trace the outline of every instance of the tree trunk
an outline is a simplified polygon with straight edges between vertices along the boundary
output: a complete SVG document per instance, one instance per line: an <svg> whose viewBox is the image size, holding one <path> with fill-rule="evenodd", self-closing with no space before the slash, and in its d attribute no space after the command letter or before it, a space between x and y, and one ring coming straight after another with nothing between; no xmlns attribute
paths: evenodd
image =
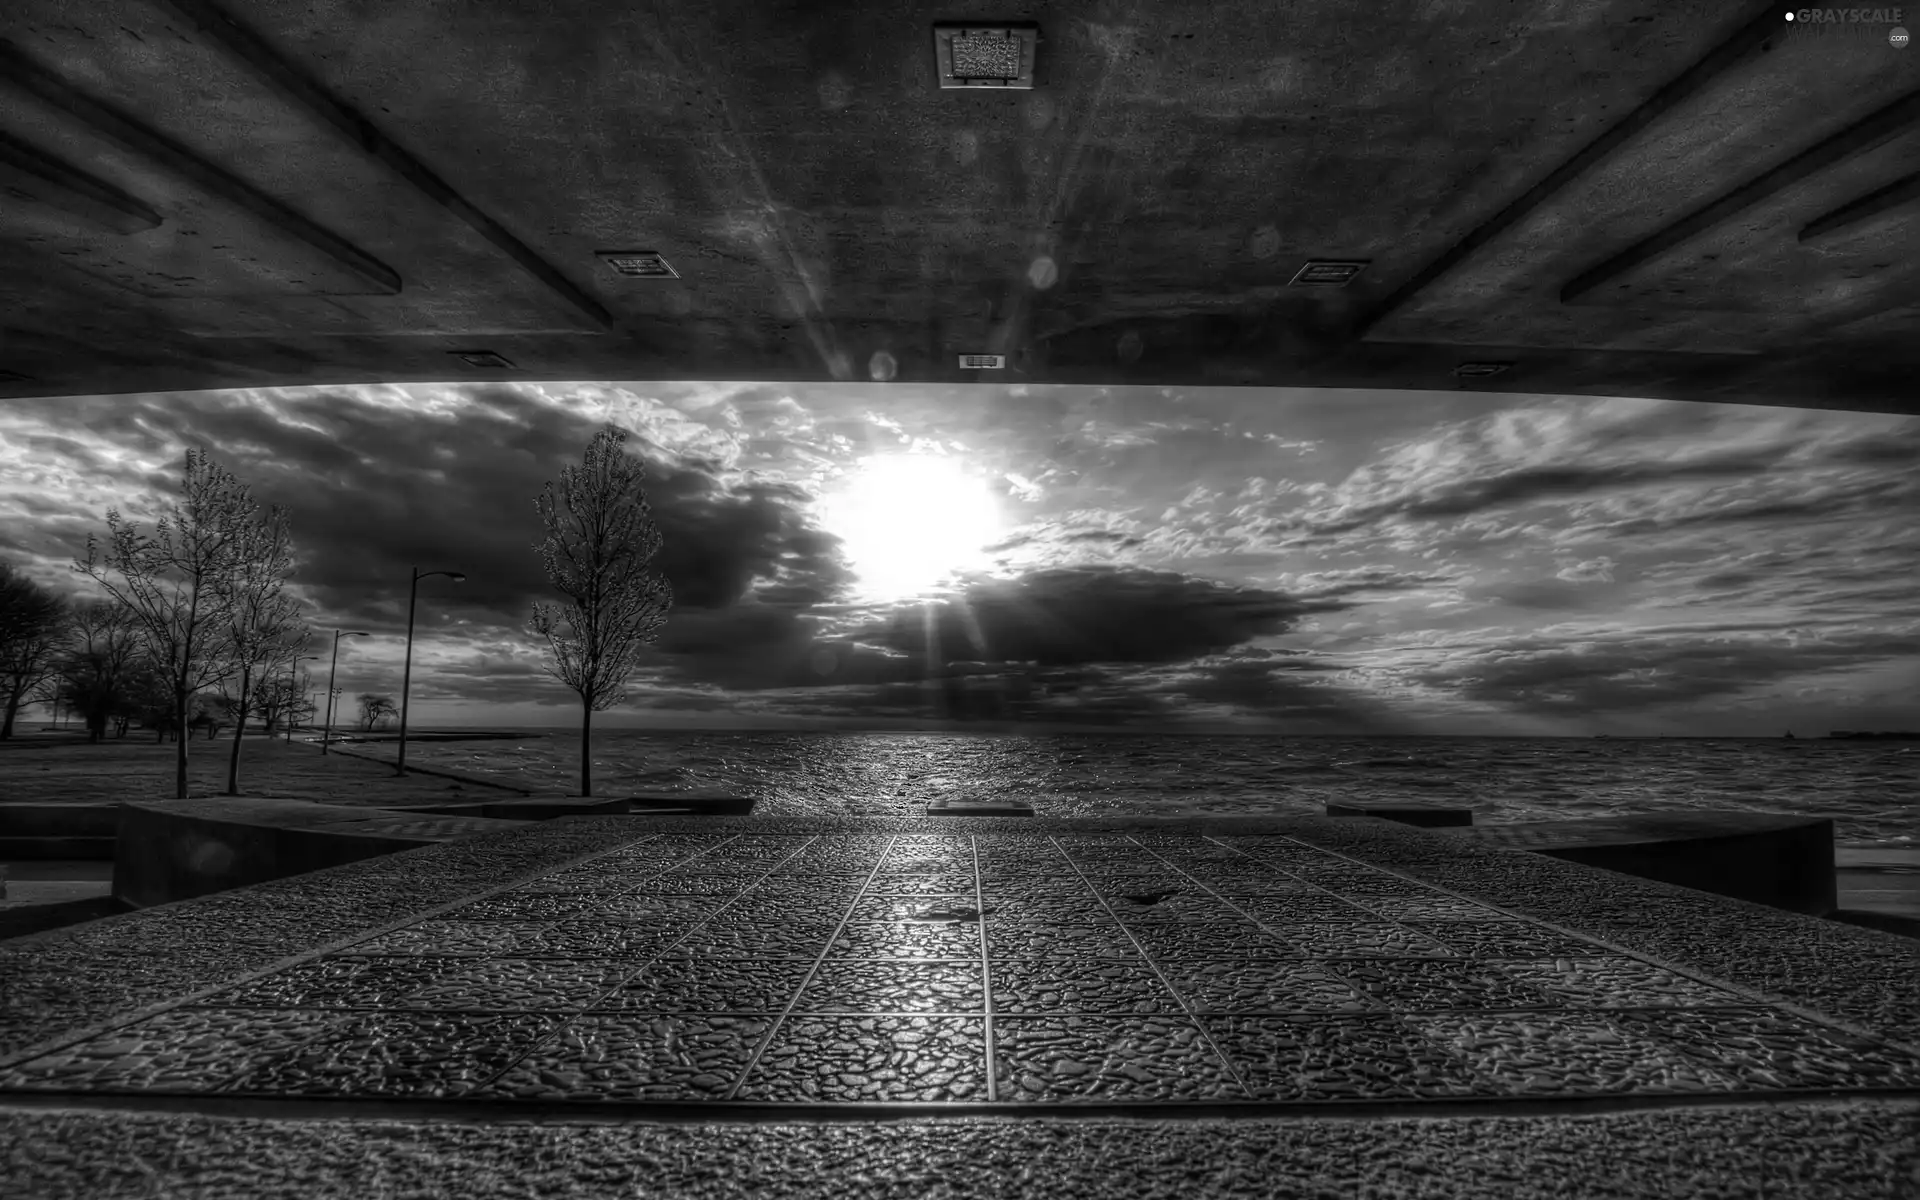
<svg viewBox="0 0 1920 1200"><path fill-rule="evenodd" d="M0 719L0 739L12 738L16 716L20 703L21 689L14 689L9 692L5 706L4 717Z"/></svg>
<svg viewBox="0 0 1920 1200"><path fill-rule="evenodd" d="M581 789L580 794L583 798L592 796L590 726L592 711L591 704L583 699L583 716L581 730Z"/></svg>
<svg viewBox="0 0 1920 1200"><path fill-rule="evenodd" d="M177 745L175 771L176 799L187 799L189 794L188 768L190 736L176 736ZM189 713L189 695L184 687L175 687L176 722L182 731L188 729Z"/></svg>
<svg viewBox="0 0 1920 1200"><path fill-rule="evenodd" d="M227 794L231 796L238 795L238 769L240 758L241 746L248 706L250 679L250 669L243 665L238 704L235 711L236 726L230 755Z"/></svg>

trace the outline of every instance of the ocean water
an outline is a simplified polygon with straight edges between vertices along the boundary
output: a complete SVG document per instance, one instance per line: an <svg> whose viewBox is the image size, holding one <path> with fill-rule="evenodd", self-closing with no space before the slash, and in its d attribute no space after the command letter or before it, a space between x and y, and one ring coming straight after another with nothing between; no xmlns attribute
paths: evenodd
<svg viewBox="0 0 1920 1200"><path fill-rule="evenodd" d="M758 797L757 812L773 815L909 815L936 797L1009 797L1031 803L1039 815L1321 813L1328 802L1414 799L1473 807L1479 824L1721 809L1834 817L1838 846L1911 847L1920 842L1920 746L1907 742L1749 739L1363 738L1145 735L1134 733L1009 735L871 732L668 732L609 730L593 738L595 794L725 788ZM511 740L410 744L408 761L567 793L578 787L578 736L570 731L539 730Z"/></svg>

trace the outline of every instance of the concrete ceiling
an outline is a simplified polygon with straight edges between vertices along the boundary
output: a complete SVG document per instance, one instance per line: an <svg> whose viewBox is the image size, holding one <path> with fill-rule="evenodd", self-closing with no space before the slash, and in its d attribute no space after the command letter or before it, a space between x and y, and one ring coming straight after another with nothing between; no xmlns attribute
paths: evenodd
<svg viewBox="0 0 1920 1200"><path fill-rule="evenodd" d="M1888 24L1831 28L1717 0L1208 0L1204 3L925 4L915 0L486 0L7 0L0 26L0 396L461 379L905 381L1369 387L1621 395L1920 413L1920 48L1891 46ZM959 20L1035 27L1032 87L940 87L935 25ZM678 278L624 278L596 258L603 251L655 251ZM1304 264L1321 259L1367 262L1344 286L1294 284ZM1004 370L962 369L968 352L1006 354ZM509 366L471 366L452 351L493 351ZM1491 377L1456 373L1467 362L1512 364Z"/></svg>

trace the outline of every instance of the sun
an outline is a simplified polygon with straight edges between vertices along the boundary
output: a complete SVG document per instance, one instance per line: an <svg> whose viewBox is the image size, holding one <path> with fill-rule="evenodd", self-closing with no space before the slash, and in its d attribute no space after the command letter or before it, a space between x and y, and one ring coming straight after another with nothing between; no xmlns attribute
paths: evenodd
<svg viewBox="0 0 1920 1200"><path fill-rule="evenodd" d="M893 454L864 459L840 489L823 500L821 515L826 530L840 537L861 591L876 599L906 599L941 582L953 573L986 566L985 548L1002 534L1003 518L997 501L985 481L968 473L955 459L925 454Z"/></svg>

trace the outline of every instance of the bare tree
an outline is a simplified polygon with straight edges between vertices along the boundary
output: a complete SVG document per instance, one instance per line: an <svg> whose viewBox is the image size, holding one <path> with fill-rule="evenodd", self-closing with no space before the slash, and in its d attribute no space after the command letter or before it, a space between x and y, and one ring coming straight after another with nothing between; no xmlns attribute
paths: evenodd
<svg viewBox="0 0 1920 1200"><path fill-rule="evenodd" d="M230 678L239 669L226 645L232 589L229 584L255 508L244 485L198 450L187 451L181 498L156 525L155 537L144 537L113 508L108 511L110 538L103 563L97 538L89 534L87 558L72 568L93 578L137 618L152 666L162 674L172 694L174 717L181 733L175 760L176 797L188 797L188 729L196 693ZM108 581L109 571L121 575L119 586Z"/></svg>
<svg viewBox="0 0 1920 1200"><path fill-rule="evenodd" d="M7 562L0 562L0 703L5 705L0 720L0 738L11 737L17 713L22 704L44 700L43 690L56 679L67 636L68 603L50 589L38 583Z"/></svg>
<svg viewBox="0 0 1920 1200"><path fill-rule="evenodd" d="M131 611L109 601L96 600L72 606L69 647L60 664L60 697L83 719L92 743L104 738L109 719L121 714L129 705L131 680L141 654L139 630ZM126 731L122 720L120 734Z"/></svg>
<svg viewBox="0 0 1920 1200"><path fill-rule="evenodd" d="M303 669L294 679L276 668L262 677L254 689L254 707L260 717L265 732L272 735L286 724L298 725L311 722L317 705L307 697L314 685L310 672Z"/></svg>
<svg viewBox="0 0 1920 1200"><path fill-rule="evenodd" d="M379 721L396 715L398 710L392 697L368 693L357 696L360 712L360 722L363 730L371 732Z"/></svg>
<svg viewBox="0 0 1920 1200"><path fill-rule="evenodd" d="M312 634L299 617L300 602L284 590L293 569L291 535L286 511L275 505L264 520L245 524L235 545L234 569L222 577L219 587L228 619L226 638L231 659L237 667L237 694L230 698L235 730L230 753L226 794L238 795L238 773L242 739L256 681L263 675L274 676L302 650Z"/></svg>
<svg viewBox="0 0 1920 1200"><path fill-rule="evenodd" d="M586 451L583 465L563 467L558 489L550 481L535 502L545 524L546 538L537 547L551 584L571 602L565 608L536 602L530 624L533 631L547 638L558 665L547 672L576 691L582 699L580 795L591 796L591 716L626 699L625 685L638 664L645 646L657 637L673 604L670 583L649 565L663 544L644 493L644 463L622 449L626 433L610 425L594 436Z"/></svg>

